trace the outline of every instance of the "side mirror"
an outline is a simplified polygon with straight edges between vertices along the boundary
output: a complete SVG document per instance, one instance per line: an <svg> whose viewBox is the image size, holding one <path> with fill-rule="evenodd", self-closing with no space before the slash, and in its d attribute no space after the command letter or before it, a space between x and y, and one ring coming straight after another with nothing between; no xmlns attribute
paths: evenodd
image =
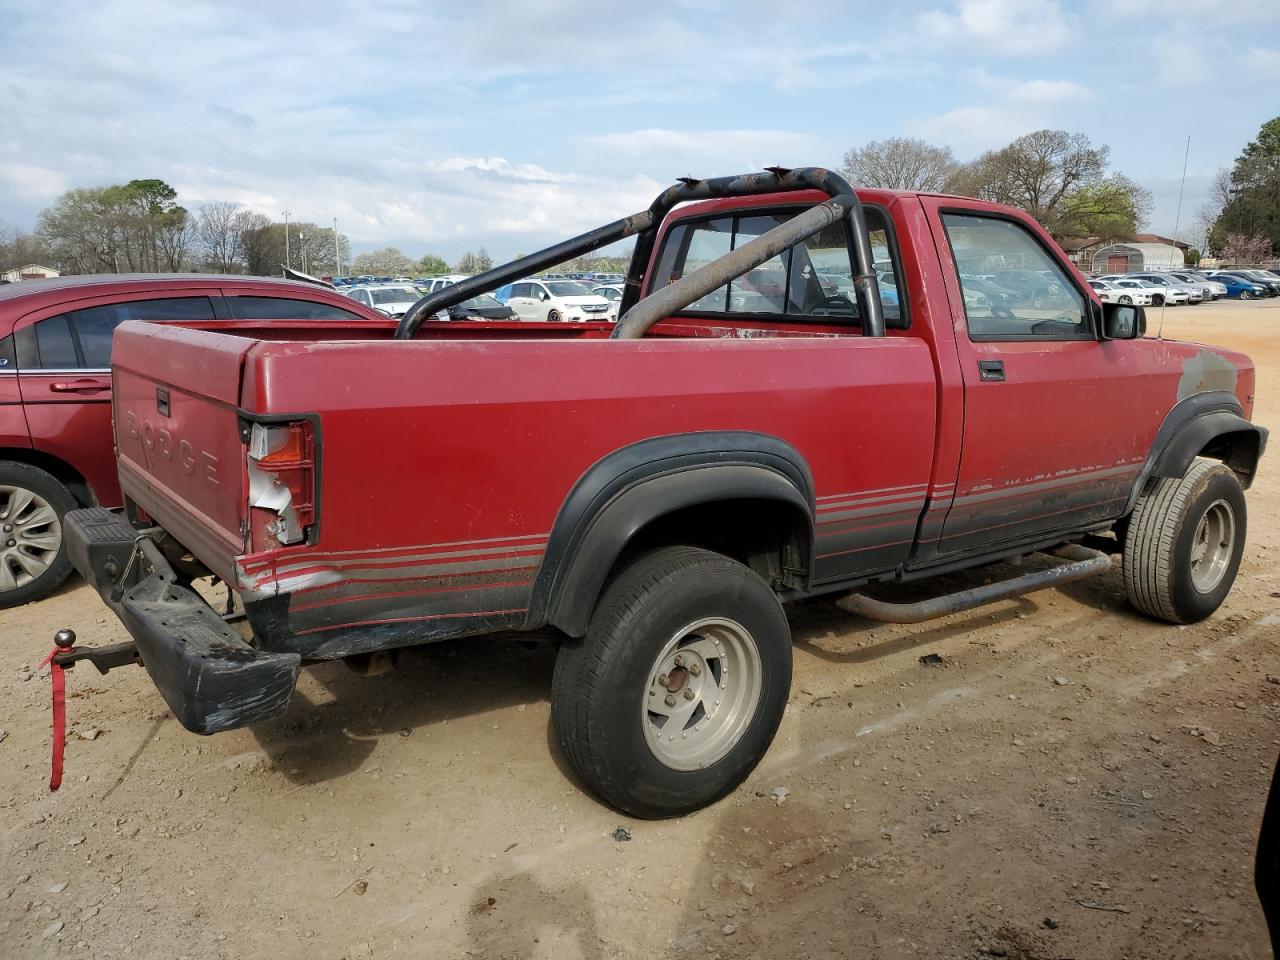
<svg viewBox="0 0 1280 960"><path fill-rule="evenodd" d="M545 302L550 300L550 294L543 290L540 294L540 299Z"/></svg>
<svg viewBox="0 0 1280 960"><path fill-rule="evenodd" d="M1146 333L1145 310L1141 307L1105 302L1102 306L1102 338L1110 340L1124 340L1140 338Z"/></svg>

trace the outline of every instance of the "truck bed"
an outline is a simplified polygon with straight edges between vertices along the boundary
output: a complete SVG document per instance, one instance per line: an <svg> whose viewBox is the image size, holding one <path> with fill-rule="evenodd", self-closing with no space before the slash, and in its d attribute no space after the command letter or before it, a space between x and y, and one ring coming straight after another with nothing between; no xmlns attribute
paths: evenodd
<svg viewBox="0 0 1280 960"><path fill-rule="evenodd" d="M369 649L385 644L388 630L419 639L525 625L531 594L558 514L594 463L660 435L748 432L781 440L810 466L816 519L814 582L840 580L857 572L893 569L907 554L928 496L937 403L934 367L927 344L913 337L789 336L660 336L633 341L607 339L608 325L430 324L416 341L389 341L394 324L272 323L269 327L241 321L164 327L127 322L116 333L117 418L158 429L157 390L170 391L169 446L218 465L216 478L163 458L122 431L119 457L126 495L250 600L276 599L277 643L312 656L341 655L370 632ZM315 416L320 428L319 486L324 507L349 519L339 526L320 513L314 543L255 552L246 549L245 445L235 450L230 420L247 414L259 417ZM178 390L176 383L201 385L197 394Z"/></svg>

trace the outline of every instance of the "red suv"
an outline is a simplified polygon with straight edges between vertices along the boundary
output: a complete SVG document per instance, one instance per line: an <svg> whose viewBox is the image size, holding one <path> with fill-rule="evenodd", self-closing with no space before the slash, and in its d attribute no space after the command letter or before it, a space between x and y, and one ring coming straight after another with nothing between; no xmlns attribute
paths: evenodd
<svg viewBox="0 0 1280 960"><path fill-rule="evenodd" d="M0 609L48 596L69 574L72 566L63 545L62 517L68 510L87 505L118 506L121 502L112 442L110 352L114 328L124 320L318 319L386 321L385 316L329 289L295 281L227 276L170 274L77 276L0 285ZM185 377L199 377L198 371L184 371Z"/></svg>

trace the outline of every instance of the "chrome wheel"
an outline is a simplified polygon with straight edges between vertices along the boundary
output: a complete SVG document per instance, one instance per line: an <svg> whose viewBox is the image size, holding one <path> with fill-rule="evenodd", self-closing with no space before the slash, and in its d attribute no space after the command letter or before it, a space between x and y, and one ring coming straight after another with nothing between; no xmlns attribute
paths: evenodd
<svg viewBox="0 0 1280 960"><path fill-rule="evenodd" d="M13 590L31 583L46 572L57 556L62 540L61 524L53 506L43 498L32 491L20 486L0 485L0 591Z"/></svg>
<svg viewBox="0 0 1280 960"><path fill-rule="evenodd" d="M708 618L694 622L676 633L662 649L648 678L642 720L646 741L656 759L671 770L696 771L717 762L732 750L749 727L760 700L762 671L759 649L750 633L736 621L720 618Z"/></svg>
<svg viewBox="0 0 1280 960"><path fill-rule="evenodd" d="M1234 513L1231 507L1225 500L1220 499L1213 502L1199 521L1193 537L1190 555L1192 584L1199 593L1210 593L1220 584L1230 563L1234 548L1236 527Z"/></svg>

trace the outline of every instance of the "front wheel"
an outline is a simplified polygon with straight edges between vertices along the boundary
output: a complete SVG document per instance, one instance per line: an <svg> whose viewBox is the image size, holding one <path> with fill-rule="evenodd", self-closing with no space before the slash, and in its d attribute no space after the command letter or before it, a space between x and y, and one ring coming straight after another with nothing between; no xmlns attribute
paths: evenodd
<svg viewBox="0 0 1280 960"><path fill-rule="evenodd" d="M547 322L561 322L563 318L560 312L555 309L551 309L547 316Z"/></svg>
<svg viewBox="0 0 1280 960"><path fill-rule="evenodd" d="M1252 295L1250 291L1245 290L1240 292L1239 299L1244 300L1248 300L1252 299Z"/></svg>
<svg viewBox="0 0 1280 960"><path fill-rule="evenodd" d="M722 555L691 547L672 547L646 554L627 567L605 590L584 638L565 643L558 654L553 682L552 719L559 747L572 767L602 799L627 814L644 818L674 817L699 809L730 793L754 769L775 735L788 698L791 675L791 637L780 603L768 584L749 568Z"/></svg>
<svg viewBox="0 0 1280 960"><path fill-rule="evenodd" d="M1124 584L1131 603L1142 612L1156 618L1179 624L1195 622L1210 616L1225 599L1237 575L1245 540L1247 517L1243 488L1233 471L1218 461L1196 460L1182 478L1164 478L1138 500L1126 532L1122 566Z"/></svg>
<svg viewBox="0 0 1280 960"><path fill-rule="evenodd" d="M46 471L24 463L0 462L0 609L38 600L53 592L69 575L71 567L62 532L62 517L77 505L68 488Z"/></svg>

